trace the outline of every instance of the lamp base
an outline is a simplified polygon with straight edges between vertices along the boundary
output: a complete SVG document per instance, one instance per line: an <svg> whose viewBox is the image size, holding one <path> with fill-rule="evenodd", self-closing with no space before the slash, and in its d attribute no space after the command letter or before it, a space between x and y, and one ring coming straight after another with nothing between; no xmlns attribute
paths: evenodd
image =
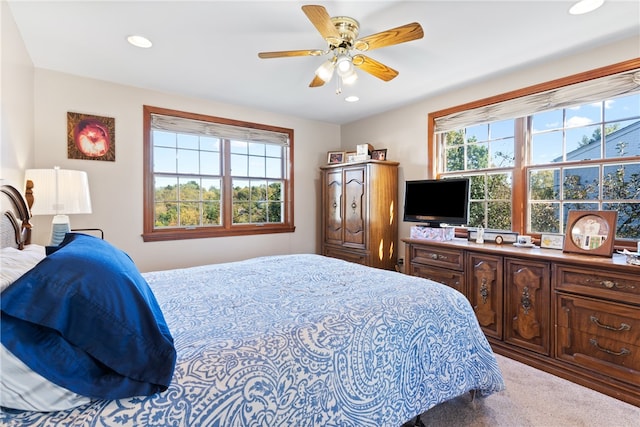
<svg viewBox="0 0 640 427"><path fill-rule="evenodd" d="M57 215L53 218L52 222L50 246L58 246L63 240L66 234L66 233L70 232L70 223L68 215Z"/></svg>

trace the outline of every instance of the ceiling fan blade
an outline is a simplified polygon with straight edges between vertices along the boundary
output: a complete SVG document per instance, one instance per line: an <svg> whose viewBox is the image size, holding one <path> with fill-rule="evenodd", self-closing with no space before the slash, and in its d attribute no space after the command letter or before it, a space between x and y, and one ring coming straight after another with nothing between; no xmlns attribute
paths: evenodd
<svg viewBox="0 0 640 427"><path fill-rule="evenodd" d="M331 18L325 8L325 7L318 5L305 5L301 7L307 17L316 28L325 40L332 44L338 42L341 38L340 34L331 20Z"/></svg>
<svg viewBox="0 0 640 427"><path fill-rule="evenodd" d="M291 50L289 51L262 52L258 53L259 57L264 59L271 58L291 57L302 56L321 56L327 52L320 50Z"/></svg>
<svg viewBox="0 0 640 427"><path fill-rule="evenodd" d="M362 55L355 55L353 58L353 65L374 76L380 79L385 81L389 81L396 77L399 73L399 72L369 57Z"/></svg>
<svg viewBox="0 0 640 427"><path fill-rule="evenodd" d="M325 83L321 78L316 75L312 81L310 82L309 87L319 87L325 84Z"/></svg>
<svg viewBox="0 0 640 427"><path fill-rule="evenodd" d="M359 39L354 42L354 48L361 51L367 51L397 44L403 43L422 38L424 35L423 29L419 23L411 23Z"/></svg>

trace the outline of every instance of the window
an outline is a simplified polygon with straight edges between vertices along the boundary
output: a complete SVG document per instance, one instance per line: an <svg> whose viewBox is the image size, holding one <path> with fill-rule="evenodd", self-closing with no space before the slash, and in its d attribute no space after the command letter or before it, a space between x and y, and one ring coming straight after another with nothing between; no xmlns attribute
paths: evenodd
<svg viewBox="0 0 640 427"><path fill-rule="evenodd" d="M287 232L294 232L293 215L293 189L292 174L293 130L153 107L144 106L144 190L144 241L152 241Z"/></svg>
<svg viewBox="0 0 640 427"><path fill-rule="evenodd" d="M569 209L616 210L618 214L616 237L623 247L640 238L640 58L590 72L439 112L430 115L429 150L436 160L430 172L440 177L467 176L472 180L469 226L512 230L528 234L563 233Z"/></svg>

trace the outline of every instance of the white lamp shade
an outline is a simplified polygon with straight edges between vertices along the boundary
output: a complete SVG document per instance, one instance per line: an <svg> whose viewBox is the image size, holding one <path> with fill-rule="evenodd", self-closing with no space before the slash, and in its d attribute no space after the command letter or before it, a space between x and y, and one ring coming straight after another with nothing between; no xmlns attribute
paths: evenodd
<svg viewBox="0 0 640 427"><path fill-rule="evenodd" d="M25 173L25 182L30 179L33 183L34 202L31 211L33 215L50 215L87 214L92 213L91 201L87 175L85 171L65 170L57 168L50 169L28 169Z"/></svg>

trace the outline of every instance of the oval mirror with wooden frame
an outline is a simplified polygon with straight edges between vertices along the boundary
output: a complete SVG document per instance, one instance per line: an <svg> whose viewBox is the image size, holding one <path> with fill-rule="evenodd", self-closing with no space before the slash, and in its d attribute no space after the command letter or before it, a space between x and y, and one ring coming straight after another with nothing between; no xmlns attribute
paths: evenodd
<svg viewBox="0 0 640 427"><path fill-rule="evenodd" d="M618 212L613 210L603 211L593 211L569 210L565 235L563 252L567 252L601 256L611 257L613 252Z"/></svg>

